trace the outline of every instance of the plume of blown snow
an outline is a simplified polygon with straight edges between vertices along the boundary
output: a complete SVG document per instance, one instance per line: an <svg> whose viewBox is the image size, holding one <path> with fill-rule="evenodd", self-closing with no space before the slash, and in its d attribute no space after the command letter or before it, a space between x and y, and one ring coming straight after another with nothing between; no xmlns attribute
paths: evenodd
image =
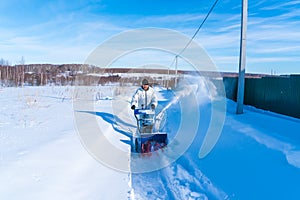
<svg viewBox="0 0 300 200"><path fill-rule="evenodd" d="M159 119L163 117L163 113L172 105L175 104L180 101L183 97L191 95L193 93L199 105L209 102L214 101L218 96L218 92L217 88L210 78L205 77L197 75L188 75L179 81L177 86L175 90L174 91L176 95L173 98L162 110L158 113L156 118Z"/></svg>
<svg viewBox="0 0 300 200"><path fill-rule="evenodd" d="M211 78L198 75L188 75L190 76L186 76L185 79L188 85L189 85L198 101L199 105L216 100L219 95L218 92L217 86L213 83Z"/></svg>

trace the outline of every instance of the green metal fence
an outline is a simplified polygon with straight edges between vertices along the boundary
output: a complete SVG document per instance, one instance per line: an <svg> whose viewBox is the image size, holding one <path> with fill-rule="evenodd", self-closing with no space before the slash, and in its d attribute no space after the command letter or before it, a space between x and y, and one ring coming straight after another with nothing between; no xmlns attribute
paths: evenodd
<svg viewBox="0 0 300 200"><path fill-rule="evenodd" d="M261 109L267 110L278 113L298 118L300 118L300 75L292 75L288 76L271 77L253 78L245 78L245 88L244 103L247 105L251 105ZM227 98L231 99L236 100L237 78L223 78L224 82Z"/></svg>

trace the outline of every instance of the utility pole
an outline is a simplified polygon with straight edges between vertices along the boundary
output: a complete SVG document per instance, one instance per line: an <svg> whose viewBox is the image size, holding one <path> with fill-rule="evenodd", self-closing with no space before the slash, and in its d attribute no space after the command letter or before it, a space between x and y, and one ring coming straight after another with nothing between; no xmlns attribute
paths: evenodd
<svg viewBox="0 0 300 200"><path fill-rule="evenodd" d="M176 89L177 85L177 79L178 69L178 65L177 67L178 63L178 55L176 55L175 58L175 86L174 86Z"/></svg>
<svg viewBox="0 0 300 200"><path fill-rule="evenodd" d="M239 74L238 81L237 100L237 106L236 113L238 114L242 114L243 112L244 95L245 75L246 54L246 38L247 26L248 6L248 0L242 0L242 10L241 29L240 49L239 66Z"/></svg>

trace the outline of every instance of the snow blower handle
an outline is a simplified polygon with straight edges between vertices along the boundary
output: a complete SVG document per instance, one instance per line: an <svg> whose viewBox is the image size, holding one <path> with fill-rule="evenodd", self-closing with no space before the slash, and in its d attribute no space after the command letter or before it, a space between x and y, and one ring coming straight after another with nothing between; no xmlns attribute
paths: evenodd
<svg viewBox="0 0 300 200"><path fill-rule="evenodd" d="M134 115L138 115L149 114L155 114L154 110L148 109L135 109L134 111Z"/></svg>

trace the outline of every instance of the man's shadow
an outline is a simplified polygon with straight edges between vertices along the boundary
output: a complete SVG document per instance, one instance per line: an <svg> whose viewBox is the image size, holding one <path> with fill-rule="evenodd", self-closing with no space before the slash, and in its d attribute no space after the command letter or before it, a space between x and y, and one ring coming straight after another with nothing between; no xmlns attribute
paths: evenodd
<svg viewBox="0 0 300 200"><path fill-rule="evenodd" d="M121 139L120 141L131 146L132 144L133 134L132 130L135 130L137 127L134 125L126 122L121 119L117 116L110 113L102 112L84 111L78 111L76 112L80 112L94 115L100 117L105 121L111 125L115 131L122 134L123 135L127 136L129 139L130 140L125 140ZM121 127L125 127L129 128L127 130Z"/></svg>

